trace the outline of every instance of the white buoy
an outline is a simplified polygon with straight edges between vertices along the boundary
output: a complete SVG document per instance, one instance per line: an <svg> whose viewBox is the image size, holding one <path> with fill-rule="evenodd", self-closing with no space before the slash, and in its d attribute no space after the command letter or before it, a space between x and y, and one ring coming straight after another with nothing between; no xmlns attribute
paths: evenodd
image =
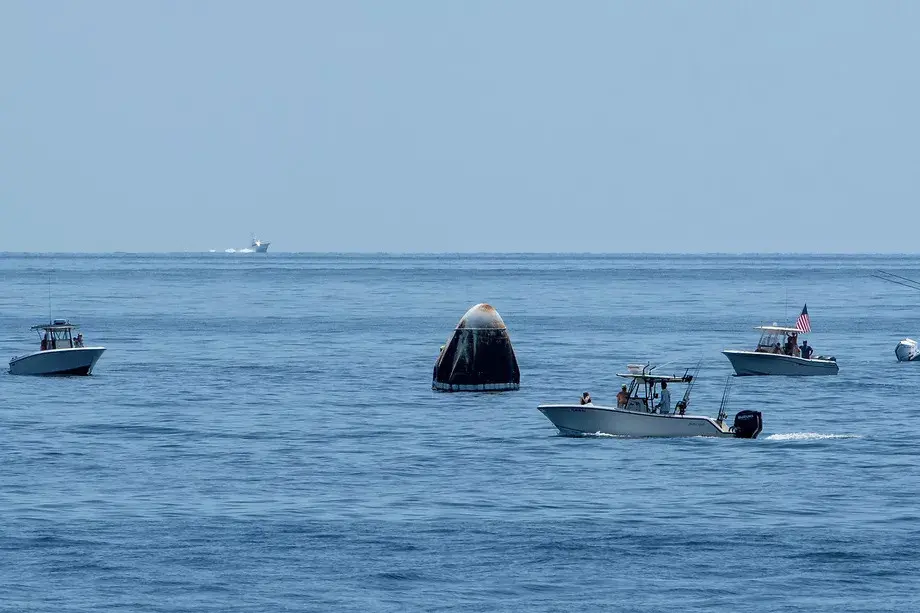
<svg viewBox="0 0 920 613"><path fill-rule="evenodd" d="M918 343L910 338L906 338L898 343L896 347L895 352L898 361L914 361L917 357L917 353Z"/></svg>

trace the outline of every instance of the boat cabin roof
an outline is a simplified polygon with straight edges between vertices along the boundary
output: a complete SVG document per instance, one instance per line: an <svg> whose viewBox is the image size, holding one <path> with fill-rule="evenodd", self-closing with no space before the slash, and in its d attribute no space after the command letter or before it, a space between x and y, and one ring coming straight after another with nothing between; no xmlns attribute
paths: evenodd
<svg viewBox="0 0 920 613"><path fill-rule="evenodd" d="M773 326L759 326L754 328L755 330L759 330L763 332L779 333L786 334L801 334L805 332L797 328L791 327Z"/></svg>
<svg viewBox="0 0 920 613"><path fill-rule="evenodd" d="M68 321L64 320L53 320L51 323L32 326L30 330L38 330L55 331L76 329L80 327L76 324L72 324Z"/></svg>

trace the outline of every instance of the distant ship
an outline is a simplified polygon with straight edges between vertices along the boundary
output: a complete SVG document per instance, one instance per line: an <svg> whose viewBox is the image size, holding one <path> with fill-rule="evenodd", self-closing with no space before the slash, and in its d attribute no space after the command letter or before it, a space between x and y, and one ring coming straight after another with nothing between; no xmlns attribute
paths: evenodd
<svg viewBox="0 0 920 613"><path fill-rule="evenodd" d="M266 253L270 244L270 241L262 241L256 238L254 233L251 238L251 249L258 253Z"/></svg>

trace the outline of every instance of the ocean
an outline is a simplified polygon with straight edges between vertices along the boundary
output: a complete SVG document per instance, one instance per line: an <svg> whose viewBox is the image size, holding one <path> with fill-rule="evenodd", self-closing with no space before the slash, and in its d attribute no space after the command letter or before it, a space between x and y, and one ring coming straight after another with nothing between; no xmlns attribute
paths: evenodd
<svg viewBox="0 0 920 613"><path fill-rule="evenodd" d="M905 336L920 335L920 295L870 276L877 268L920 279L919 256L686 255L393 255L208 253L156 255L0 254L0 352L6 359L38 348L38 336L27 328L54 315L80 324L87 343L107 347L92 377L32 378L0 374L0 611L448 611L815 612L920 610L920 489L916 414L920 364L895 362L894 345ZM662 364L659 370L680 373L702 361L690 412L714 415L731 369L722 349L753 347L756 324L793 323L807 302L816 353L837 357L841 374L832 378L733 378L729 411L762 410L765 429L757 440L563 438L536 408L539 403L575 401L588 390L596 403L612 402L628 362ZM480 301L492 304L506 321L521 369L521 390L502 393L442 393L431 391L432 366L440 348L467 309Z"/></svg>

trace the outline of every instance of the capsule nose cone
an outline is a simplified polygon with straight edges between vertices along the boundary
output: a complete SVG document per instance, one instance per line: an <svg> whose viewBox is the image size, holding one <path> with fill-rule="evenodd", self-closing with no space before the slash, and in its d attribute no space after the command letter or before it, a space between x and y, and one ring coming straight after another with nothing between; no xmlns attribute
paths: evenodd
<svg viewBox="0 0 920 613"><path fill-rule="evenodd" d="M507 329L500 315L491 305L484 303L480 303L469 309L461 319L458 325L458 329Z"/></svg>

